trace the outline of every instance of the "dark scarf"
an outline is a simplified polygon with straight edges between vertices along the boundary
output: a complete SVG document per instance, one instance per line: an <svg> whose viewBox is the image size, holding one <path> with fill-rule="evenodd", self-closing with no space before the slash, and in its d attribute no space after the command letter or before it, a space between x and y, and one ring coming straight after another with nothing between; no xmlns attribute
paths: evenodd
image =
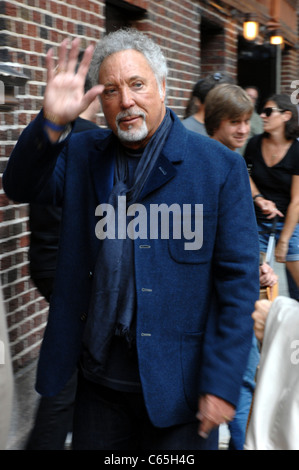
<svg viewBox="0 0 299 470"><path fill-rule="evenodd" d="M135 325L136 299L134 261L134 241L127 236L123 239L117 238L118 230L117 224L118 216L118 196L126 196L127 206L136 202L147 180L153 169L168 136L172 125L172 120L169 109L166 109L166 114L161 124L146 146L135 171L132 186L127 186L127 174L128 170L126 157L119 146L116 160L115 181L108 202L115 209L115 239L105 238L102 243L96 263L94 281L84 338L83 365L84 366L84 356L89 364L91 359L97 364L96 369L103 372L112 338L116 335L125 337L131 345L135 338Z"/></svg>

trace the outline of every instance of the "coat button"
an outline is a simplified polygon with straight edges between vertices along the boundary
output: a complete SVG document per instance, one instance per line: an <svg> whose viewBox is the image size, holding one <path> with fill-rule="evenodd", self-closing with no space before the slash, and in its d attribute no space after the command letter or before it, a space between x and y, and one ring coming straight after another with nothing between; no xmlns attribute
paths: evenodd
<svg viewBox="0 0 299 470"><path fill-rule="evenodd" d="M90 280L93 276L93 272L91 271L89 271L89 275L88 276Z"/></svg>
<svg viewBox="0 0 299 470"><path fill-rule="evenodd" d="M88 314L84 313L83 314L82 313L80 317L81 321L86 321L87 317L87 315Z"/></svg>

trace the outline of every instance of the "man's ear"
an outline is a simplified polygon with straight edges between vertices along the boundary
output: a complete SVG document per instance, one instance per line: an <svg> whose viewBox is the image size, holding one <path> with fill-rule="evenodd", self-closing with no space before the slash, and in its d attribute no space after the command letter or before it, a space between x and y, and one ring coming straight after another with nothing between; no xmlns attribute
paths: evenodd
<svg viewBox="0 0 299 470"><path fill-rule="evenodd" d="M163 103L165 102L166 96L166 82L165 78L164 78L161 85L161 98Z"/></svg>

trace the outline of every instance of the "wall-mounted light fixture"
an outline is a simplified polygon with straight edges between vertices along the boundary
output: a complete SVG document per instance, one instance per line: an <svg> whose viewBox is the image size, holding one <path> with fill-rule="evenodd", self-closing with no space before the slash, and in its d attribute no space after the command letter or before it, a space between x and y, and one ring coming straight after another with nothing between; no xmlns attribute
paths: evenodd
<svg viewBox="0 0 299 470"><path fill-rule="evenodd" d="M283 37L280 31L278 30L273 30L275 31L271 31L270 42L270 44L275 45L282 45L284 41Z"/></svg>
<svg viewBox="0 0 299 470"><path fill-rule="evenodd" d="M245 16L243 24L243 36L246 40L250 41L254 41L257 37L259 33L259 24L254 14L249 13L245 15Z"/></svg>

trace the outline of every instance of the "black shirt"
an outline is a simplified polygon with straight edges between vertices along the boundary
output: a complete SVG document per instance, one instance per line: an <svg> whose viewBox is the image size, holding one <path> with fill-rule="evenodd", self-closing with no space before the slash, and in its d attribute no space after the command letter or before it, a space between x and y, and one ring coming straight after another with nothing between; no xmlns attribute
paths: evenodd
<svg viewBox="0 0 299 470"><path fill-rule="evenodd" d="M248 168L249 174L260 192L265 198L274 202L279 210L285 215L290 201L292 178L293 175L299 175L299 142L296 140L292 143L284 157L275 165L271 167L267 166L262 155L261 147L263 134L252 137L249 142L246 148L244 156ZM255 204L256 217L258 222L269 221ZM279 219L283 221L284 217Z"/></svg>

